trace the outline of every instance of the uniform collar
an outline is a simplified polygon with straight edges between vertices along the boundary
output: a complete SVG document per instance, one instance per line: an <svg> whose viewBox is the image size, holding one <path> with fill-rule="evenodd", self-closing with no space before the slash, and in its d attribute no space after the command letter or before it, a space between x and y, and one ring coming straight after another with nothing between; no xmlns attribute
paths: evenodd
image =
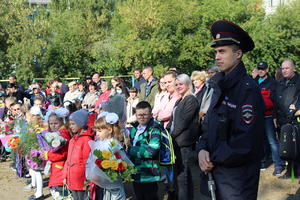
<svg viewBox="0 0 300 200"><path fill-rule="evenodd" d="M222 71L223 77L218 83L219 86L223 92L227 92L228 91L238 83L246 73L246 70L244 65L242 61L241 61L231 72L225 75L224 71L223 73Z"/></svg>

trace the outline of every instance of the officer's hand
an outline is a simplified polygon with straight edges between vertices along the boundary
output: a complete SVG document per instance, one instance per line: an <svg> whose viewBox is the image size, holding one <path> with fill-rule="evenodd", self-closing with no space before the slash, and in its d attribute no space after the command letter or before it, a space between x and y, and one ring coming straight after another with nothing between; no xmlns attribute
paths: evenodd
<svg viewBox="0 0 300 200"><path fill-rule="evenodd" d="M212 162L210 162L209 153L208 151L202 150L201 150L198 155L198 158L199 166L203 172L208 172L212 170L213 168L214 167Z"/></svg>
<svg viewBox="0 0 300 200"><path fill-rule="evenodd" d="M291 104L289 107L289 109L293 110L297 109L296 108L295 104Z"/></svg>

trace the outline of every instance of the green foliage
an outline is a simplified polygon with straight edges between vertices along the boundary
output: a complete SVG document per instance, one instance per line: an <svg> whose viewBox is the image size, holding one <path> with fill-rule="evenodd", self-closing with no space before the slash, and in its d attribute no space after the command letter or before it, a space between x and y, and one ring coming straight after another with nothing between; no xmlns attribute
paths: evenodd
<svg viewBox="0 0 300 200"><path fill-rule="evenodd" d="M214 63L214 56L210 45L212 41L210 33L210 26L215 20L224 19L233 21L249 32L255 41L256 47L253 51L244 55L244 61L249 71L261 60L267 61L271 67L271 71L275 71L283 59L293 59L297 62L299 61L300 25L300 1L295 1L291 5L279 7L276 13L266 16L262 7L262 0L221 0L217 1L205 0L104 0L71 0L55 0L46 8L42 6L33 7L21 0L13 0L11 1L0 1L0 76L6 76L11 73L16 73L20 81L30 81L35 77L45 77L45 78L82 76L97 71L106 75L113 75L126 74L132 72L134 68L139 68L149 65L154 67L157 76L162 74L171 67L175 67L186 73L190 73L196 69L203 69Z"/></svg>

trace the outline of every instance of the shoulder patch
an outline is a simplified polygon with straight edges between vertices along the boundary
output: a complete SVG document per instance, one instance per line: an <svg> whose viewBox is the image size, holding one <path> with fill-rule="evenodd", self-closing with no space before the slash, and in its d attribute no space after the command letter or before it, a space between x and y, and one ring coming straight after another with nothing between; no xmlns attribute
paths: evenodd
<svg viewBox="0 0 300 200"><path fill-rule="evenodd" d="M242 111L242 117L243 121L247 124L249 124L253 121L254 117L254 115L253 106L251 105L245 104L247 105L243 105L241 109Z"/></svg>

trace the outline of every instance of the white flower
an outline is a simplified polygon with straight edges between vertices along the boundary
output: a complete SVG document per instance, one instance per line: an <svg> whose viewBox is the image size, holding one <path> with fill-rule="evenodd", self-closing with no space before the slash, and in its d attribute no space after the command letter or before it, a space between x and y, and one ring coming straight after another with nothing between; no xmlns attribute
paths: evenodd
<svg viewBox="0 0 300 200"><path fill-rule="evenodd" d="M55 148L59 147L61 145L61 141L59 139L55 139L51 142L51 146Z"/></svg>

